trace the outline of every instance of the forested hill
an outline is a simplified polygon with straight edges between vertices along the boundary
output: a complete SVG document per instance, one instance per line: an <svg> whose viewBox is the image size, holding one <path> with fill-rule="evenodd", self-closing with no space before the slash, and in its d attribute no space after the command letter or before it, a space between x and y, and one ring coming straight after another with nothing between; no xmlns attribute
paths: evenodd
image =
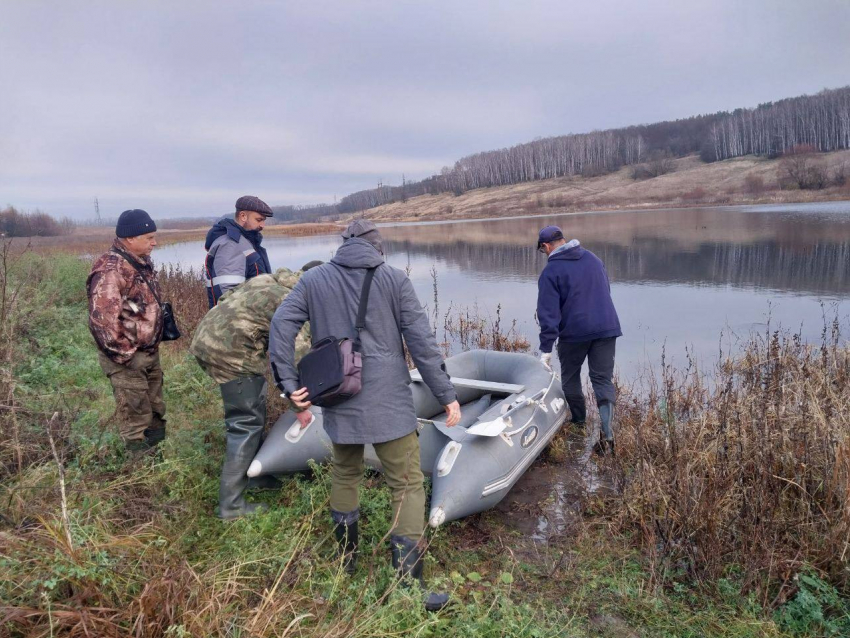
<svg viewBox="0 0 850 638"><path fill-rule="evenodd" d="M545 138L503 149L482 152L462 158L452 167L444 167L440 173L420 181L359 191L342 198L338 204L305 207L283 206L275 208L276 217L286 220L312 220L323 216L350 214L424 194L461 193L481 187L499 186L572 175L594 176L612 172L624 166L699 153L702 162L710 162L748 155L776 157L797 146L807 146L823 152L850 148L850 86L837 89L825 90L813 96L806 95L736 110L623 128Z"/></svg>

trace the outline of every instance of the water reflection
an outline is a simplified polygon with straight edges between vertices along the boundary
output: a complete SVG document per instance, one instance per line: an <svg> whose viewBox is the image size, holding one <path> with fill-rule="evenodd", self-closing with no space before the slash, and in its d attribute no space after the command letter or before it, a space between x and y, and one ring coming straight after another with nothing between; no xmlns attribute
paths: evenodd
<svg viewBox="0 0 850 638"><path fill-rule="evenodd" d="M649 364L657 364L664 344L673 363L682 362L686 346L702 361L715 359L719 349L732 350L753 332L780 325L800 332L807 340L818 340L825 313L846 322L850 309L850 202L774 207L713 208L582 214L455 223L410 224L382 227L389 264L408 270L420 299L434 311L432 267L437 271L440 315L448 308L476 306L481 314L494 316L498 309L504 321L511 322L537 346L537 328L535 320L536 280L546 260L534 250L538 228L556 223L604 260L612 281L612 293L625 335L618 342L617 365L621 380L632 380ZM342 240L337 235L291 239L269 239L266 243L273 267L298 268L311 259L329 259ZM205 256L201 241L157 249L154 260L198 267Z"/></svg>
<svg viewBox="0 0 850 638"><path fill-rule="evenodd" d="M850 215L782 214L731 209L686 209L524 219L498 220L482 223L385 227L387 251L443 262L482 279L536 280L544 261L534 248L537 230L547 223L559 223L569 237L576 237L604 261L613 282L703 285L731 285L800 293L836 296L850 291Z"/></svg>

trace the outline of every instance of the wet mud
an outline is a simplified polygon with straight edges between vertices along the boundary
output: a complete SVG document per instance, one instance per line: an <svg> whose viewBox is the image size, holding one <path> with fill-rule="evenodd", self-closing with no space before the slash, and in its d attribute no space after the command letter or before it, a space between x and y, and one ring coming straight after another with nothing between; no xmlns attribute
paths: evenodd
<svg viewBox="0 0 850 638"><path fill-rule="evenodd" d="M588 431L572 429L566 424L547 451L543 453L525 473L495 509L496 516L507 526L521 532L531 540L539 542L547 542L571 535L574 527L579 521L587 498L594 495L604 496L616 494L616 488L610 464L593 453L593 444L598 438L598 427L588 428ZM553 454L555 446L565 449Z"/></svg>

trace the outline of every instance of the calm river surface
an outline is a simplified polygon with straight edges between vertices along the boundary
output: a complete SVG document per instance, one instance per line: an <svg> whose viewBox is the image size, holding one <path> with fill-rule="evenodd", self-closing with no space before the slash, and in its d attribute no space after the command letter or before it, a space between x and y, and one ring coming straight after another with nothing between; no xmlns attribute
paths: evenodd
<svg viewBox="0 0 850 638"><path fill-rule="evenodd" d="M618 341L617 364L620 380L628 383L649 365L659 364L663 346L673 363L683 365L688 348L705 367L715 361L719 350L732 351L752 333L782 327L802 334L808 341L819 341L825 320L838 316L844 328L850 327L850 202L772 206L676 209L632 212L593 213L445 223L440 222L383 226L382 231L388 264L408 269L421 301L433 311L432 266L437 270L440 315L448 308L476 307L481 315L494 316L500 304L503 326L516 319L518 329L537 347L537 328L534 317L538 276L546 259L535 251L537 233L540 227L554 223L604 260L610 277L614 299L625 336ZM296 269L312 259L328 260L342 241L338 236L265 239L272 266ZM152 256L157 263L199 268L205 255L202 242L191 242L158 248Z"/></svg>

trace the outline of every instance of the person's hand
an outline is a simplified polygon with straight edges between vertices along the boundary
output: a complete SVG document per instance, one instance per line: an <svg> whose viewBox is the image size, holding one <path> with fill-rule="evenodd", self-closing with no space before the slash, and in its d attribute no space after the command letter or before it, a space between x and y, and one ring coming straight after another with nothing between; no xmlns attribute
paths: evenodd
<svg viewBox="0 0 850 638"><path fill-rule="evenodd" d="M551 372L552 370L551 364L552 354L551 352L547 353L541 353L540 359L539 359L546 369Z"/></svg>
<svg viewBox="0 0 850 638"><path fill-rule="evenodd" d="M289 398L293 404L295 406L300 410L306 410L312 406L312 405L308 399L308 391L305 386L289 395Z"/></svg>
<svg viewBox="0 0 850 638"><path fill-rule="evenodd" d="M311 421L313 417L312 413L308 409L300 412L296 413L296 417L299 423L302 430L307 428Z"/></svg>
<svg viewBox="0 0 850 638"><path fill-rule="evenodd" d="M460 405L456 399L455 401L445 406L444 407L447 415L446 424L447 427L454 427L460 421L461 415Z"/></svg>

